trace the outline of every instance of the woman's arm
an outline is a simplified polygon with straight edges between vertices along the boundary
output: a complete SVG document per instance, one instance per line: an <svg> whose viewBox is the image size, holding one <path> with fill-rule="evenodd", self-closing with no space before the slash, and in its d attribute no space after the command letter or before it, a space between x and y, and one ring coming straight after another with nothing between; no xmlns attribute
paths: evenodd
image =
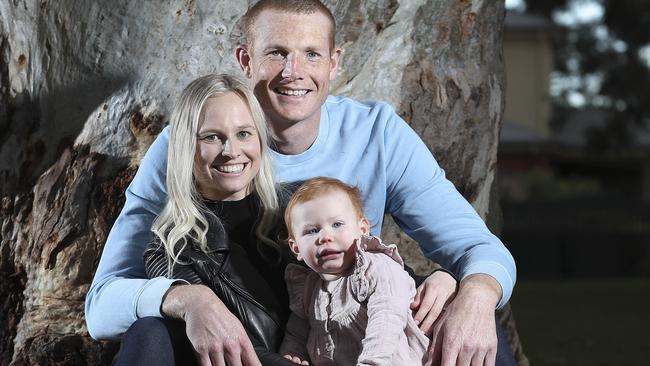
<svg viewBox="0 0 650 366"><path fill-rule="evenodd" d="M191 284L203 284L203 282L195 270L190 265L175 263L173 263L171 276L168 276L168 269L169 257L157 237L153 242L150 243L144 253L145 272L149 278L164 277L175 279L183 280Z"/></svg>

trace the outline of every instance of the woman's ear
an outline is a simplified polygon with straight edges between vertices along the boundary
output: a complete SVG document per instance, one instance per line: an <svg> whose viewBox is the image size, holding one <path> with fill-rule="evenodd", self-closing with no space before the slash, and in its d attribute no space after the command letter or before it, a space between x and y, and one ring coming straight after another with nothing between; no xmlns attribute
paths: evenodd
<svg viewBox="0 0 650 366"><path fill-rule="evenodd" d="M370 231L370 226L368 220L364 217L363 216L360 220L359 225L361 229L362 234L365 235L369 235Z"/></svg>
<svg viewBox="0 0 650 366"><path fill-rule="evenodd" d="M292 252L296 255L297 260L301 261L303 260L301 255L300 254L299 247L296 242L292 239L288 239L288 243Z"/></svg>

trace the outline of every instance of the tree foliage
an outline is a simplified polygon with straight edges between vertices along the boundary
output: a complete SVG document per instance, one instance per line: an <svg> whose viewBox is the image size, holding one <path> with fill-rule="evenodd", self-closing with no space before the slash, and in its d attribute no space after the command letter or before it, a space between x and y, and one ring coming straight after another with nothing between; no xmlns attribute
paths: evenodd
<svg viewBox="0 0 650 366"><path fill-rule="evenodd" d="M650 128L650 3L646 0L560 0L538 1L526 0L526 12L548 17L556 24L558 31L554 32L555 60L555 76L553 81L554 109L554 127L561 125L568 113L578 108L599 108L607 117L607 123L600 129L591 130L589 137L590 146L600 151L628 145L635 130ZM602 15L584 21L562 22L562 15L570 14L576 17L585 4L597 4L603 9Z"/></svg>

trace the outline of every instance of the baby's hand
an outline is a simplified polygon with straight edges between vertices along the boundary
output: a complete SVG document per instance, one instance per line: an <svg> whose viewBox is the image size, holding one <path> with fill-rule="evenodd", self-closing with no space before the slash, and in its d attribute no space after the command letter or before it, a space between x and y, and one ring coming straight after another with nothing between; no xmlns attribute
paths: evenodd
<svg viewBox="0 0 650 366"><path fill-rule="evenodd" d="M447 305L454 298L457 287L457 280L451 275L443 271L435 271L419 286L413 301L410 306L414 313L413 317L425 335L431 336L434 322L436 321Z"/></svg>
<svg viewBox="0 0 650 366"><path fill-rule="evenodd" d="M284 355L284 359L285 358L297 364L302 365L309 365L309 362L305 360L303 361L301 361L299 357L288 355Z"/></svg>

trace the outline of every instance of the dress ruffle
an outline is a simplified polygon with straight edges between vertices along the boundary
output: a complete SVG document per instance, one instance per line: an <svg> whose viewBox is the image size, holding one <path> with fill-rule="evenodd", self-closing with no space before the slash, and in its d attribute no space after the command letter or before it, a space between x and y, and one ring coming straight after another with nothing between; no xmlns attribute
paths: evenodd
<svg viewBox="0 0 650 366"><path fill-rule="evenodd" d="M356 260L353 273L350 277L350 287L353 294L359 302L365 301L369 295L371 290L371 285L366 275L370 262L367 258L367 253L378 253L386 255L403 267L404 263L395 244L385 245L379 237L363 235L356 241Z"/></svg>

